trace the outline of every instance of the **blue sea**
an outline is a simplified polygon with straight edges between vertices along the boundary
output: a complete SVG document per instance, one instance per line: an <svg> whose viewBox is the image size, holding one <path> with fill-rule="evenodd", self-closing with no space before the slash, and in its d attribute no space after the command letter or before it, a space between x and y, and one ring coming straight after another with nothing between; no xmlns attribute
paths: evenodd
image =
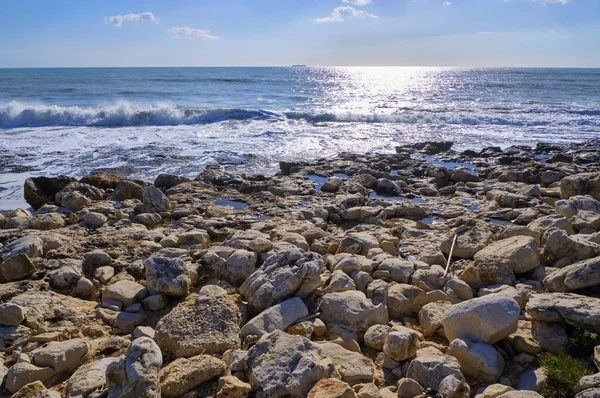
<svg viewBox="0 0 600 398"><path fill-rule="evenodd" d="M532 145L538 142L569 143L600 136L600 69L348 67L290 67L224 68L76 68L54 69L0 69L0 209L23 205L21 185L27 176L65 174L78 177L97 171L115 171L150 180L163 171L196 177L206 164L219 163L251 173L273 173L279 160L308 159L332 156L343 151L360 153L389 152L401 143L429 140L453 140L456 149L479 148L487 146Z"/></svg>

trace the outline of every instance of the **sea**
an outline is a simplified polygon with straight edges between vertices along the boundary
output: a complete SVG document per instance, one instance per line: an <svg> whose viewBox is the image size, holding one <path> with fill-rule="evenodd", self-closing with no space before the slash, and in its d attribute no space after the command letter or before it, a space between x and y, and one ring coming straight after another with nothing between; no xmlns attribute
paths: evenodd
<svg viewBox="0 0 600 398"><path fill-rule="evenodd" d="M487 146L533 145L538 142L569 143L600 137L600 69L383 67L296 67L99 68L0 69L0 210L24 206L22 186L26 177L64 175L78 177L101 171L113 171L152 181L162 171L195 178L208 164L219 164L251 174L273 174L280 160L307 160L334 156L341 152L367 153L393 152L396 145L409 142L448 140L455 141L455 149L480 149Z"/></svg>

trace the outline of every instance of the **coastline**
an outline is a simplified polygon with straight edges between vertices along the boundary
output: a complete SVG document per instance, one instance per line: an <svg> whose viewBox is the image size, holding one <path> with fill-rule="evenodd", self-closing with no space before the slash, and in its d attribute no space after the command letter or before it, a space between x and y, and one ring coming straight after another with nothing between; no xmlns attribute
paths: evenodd
<svg viewBox="0 0 600 398"><path fill-rule="evenodd" d="M163 173L150 183L114 174L97 174L77 180L65 177L27 179L24 196L35 212L19 209L0 215L0 299L0 324L10 315L14 331L3 336L8 375L6 387L12 394L25 385L16 353L31 358L33 367L51 369L40 359L48 341L54 352L76 346L77 358L61 369L34 376L52 390L64 392L89 379L75 370L126 353L147 352L161 364L146 369L136 380L170 392L230 391L302 396L329 388L373 391L383 397L402 396L403 391L436 391L444 396L467 397L471 392L493 388L535 390L538 386L524 384L529 374L538 371L542 355L567 351L567 340L576 328L600 330L600 140L562 146L548 144L454 152L451 142L427 142L398 146L395 153L349 154L308 162L282 162L276 176L245 175L218 165L209 166L194 180ZM104 368L110 394L132 388L115 381L128 372L121 358ZM284 383L273 382L273 375L288 375L286 351L311 359ZM195 363L201 363L209 378L190 377Z"/></svg>

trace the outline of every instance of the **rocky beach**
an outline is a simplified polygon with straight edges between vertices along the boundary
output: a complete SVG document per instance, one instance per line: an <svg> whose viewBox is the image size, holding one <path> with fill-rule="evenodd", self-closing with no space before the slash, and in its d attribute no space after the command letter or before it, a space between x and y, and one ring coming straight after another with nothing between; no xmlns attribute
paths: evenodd
<svg viewBox="0 0 600 398"><path fill-rule="evenodd" d="M0 373L4 397L314 397L410 398L417 397L467 398L560 397L600 397L600 140L575 144L498 147L455 152L453 142L427 142L397 146L395 153L342 154L310 162L282 162L276 175L247 175L220 165L208 166L195 180L162 173L152 183L108 172L77 179L68 176L28 178L22 191L30 208L3 212L0 216ZM567 385L552 364L569 360L582 371Z"/></svg>

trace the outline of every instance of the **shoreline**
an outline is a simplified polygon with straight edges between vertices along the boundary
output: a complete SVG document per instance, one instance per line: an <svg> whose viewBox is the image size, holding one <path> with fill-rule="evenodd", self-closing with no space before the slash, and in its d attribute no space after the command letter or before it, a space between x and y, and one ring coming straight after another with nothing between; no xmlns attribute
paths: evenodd
<svg viewBox="0 0 600 398"><path fill-rule="evenodd" d="M529 390L543 393L542 357L567 352L596 374L600 371L599 353L571 354L568 339L580 330L600 331L600 139L563 146L548 144L454 152L451 142L425 142L398 146L395 153L343 154L310 162L280 162L280 171L273 176L249 175L210 164L195 180L163 173L151 183L108 173L91 175L78 180L68 177L27 179L23 196L35 210L0 211L0 314L7 391L14 393L34 380L61 395L86 385L114 396L131 393L136 385L149 396L203 396L306 395L335 391L361 397L412 397L435 392L444 397L494 396L493 391ZM123 357L126 353L130 364L153 363L135 375ZM600 384L587 384L578 397L600 392ZM291 370L288 365L300 356L304 359ZM86 373L89 368L97 369L94 377Z"/></svg>

